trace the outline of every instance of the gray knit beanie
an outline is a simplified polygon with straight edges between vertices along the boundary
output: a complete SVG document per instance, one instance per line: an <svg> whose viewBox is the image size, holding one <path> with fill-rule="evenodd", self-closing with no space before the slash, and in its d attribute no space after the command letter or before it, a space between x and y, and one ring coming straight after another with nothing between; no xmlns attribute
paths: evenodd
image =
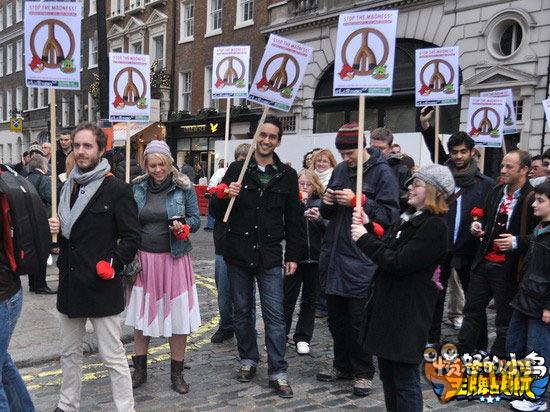
<svg viewBox="0 0 550 412"><path fill-rule="evenodd" d="M454 179L451 172L448 167L436 164L432 164L421 168L413 174L406 184L408 186L413 179L417 178L436 187L436 189L443 193L446 199L450 197L454 193L455 187Z"/></svg>
<svg viewBox="0 0 550 412"><path fill-rule="evenodd" d="M162 140L152 140L152 141L148 143L144 151L144 157L148 154L156 153L164 155L168 157L172 162L174 161L170 151L170 149L166 142Z"/></svg>

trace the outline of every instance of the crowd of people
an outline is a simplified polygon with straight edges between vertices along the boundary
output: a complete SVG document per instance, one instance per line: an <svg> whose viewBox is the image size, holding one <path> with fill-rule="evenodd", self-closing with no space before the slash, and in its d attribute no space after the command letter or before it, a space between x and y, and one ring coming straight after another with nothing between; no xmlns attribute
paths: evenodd
<svg viewBox="0 0 550 412"><path fill-rule="evenodd" d="M296 171L275 153L284 135L279 119L269 116L260 127L252 158L239 182L249 144L238 145L232 163L221 162L209 185L208 228L213 234L220 323L211 341L218 344L235 336L240 363L235 379L250 383L260 360L256 330L256 298L258 293L264 325L269 385L281 398L293 397L285 353L291 341L299 355L309 354L317 313L326 313L334 352L334 361L315 375L318 381L352 380L351 390L357 397L370 395L377 364L388 411L423 411L419 369L426 346L440 346L443 321L459 331L458 342L460 353L488 352L506 359L511 351L523 357L533 350L550 362L550 150L533 159L526 151L512 150L503 157L497 182L480 171L472 138L462 131L452 134L438 164L419 167L394 143L392 131L381 127L370 132L370 144L358 150L358 124L343 124L335 135L335 147L343 161L338 163L330 149L318 148L304 155L303 170ZM78 411L81 397L82 345L86 320L90 319L97 335L100 355L110 375L115 406L120 411L134 410L133 390L147 383L147 352L151 337L165 337L169 340L171 389L183 395L190 390L183 375L187 337L201 326L200 306L192 266L192 235L201 226L194 183L206 177L203 167L178 171L167 143L154 139L145 147L143 172L127 185L105 157L107 139L101 128L85 122L72 131L61 132L56 164L60 179L58 215L49 217L50 232L58 237L59 289L53 292L45 283L45 272L29 275L29 288L37 293L57 293L57 308L60 313L62 386L56 411ZM51 197L49 158L51 145L33 145L14 168L31 181L48 209ZM0 404L33 406L21 378L1 381ZM20 292L20 284L3 262L0 277L0 300L5 301ZM124 322L134 328L133 371L131 375L121 337L121 313L126 309ZM423 110L420 120L425 141L432 150L435 142L430 112ZM494 299L496 338L488 349L486 309ZM514 400L510 405L518 410L545 410L546 400ZM359 151L362 150L362 193L356 193ZM445 296L449 295L448 318L444 321ZM298 320L293 330L294 313L300 296ZM225 223L224 218L231 203L233 207ZM7 344L0 348L7 356Z"/></svg>

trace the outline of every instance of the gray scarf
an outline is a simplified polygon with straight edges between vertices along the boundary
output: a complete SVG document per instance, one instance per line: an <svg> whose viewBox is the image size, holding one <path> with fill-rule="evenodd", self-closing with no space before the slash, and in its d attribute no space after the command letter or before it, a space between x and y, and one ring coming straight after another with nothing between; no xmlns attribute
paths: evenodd
<svg viewBox="0 0 550 412"><path fill-rule="evenodd" d="M105 177L111 170L109 163L106 159L102 159L98 165L92 170L82 173L78 167L74 167L66 182L65 182L61 191L58 209L58 213L61 225L61 234L67 239L69 239L73 225L77 220L102 183ZM70 207L71 198L75 185L75 181L80 187L80 192L72 208Z"/></svg>

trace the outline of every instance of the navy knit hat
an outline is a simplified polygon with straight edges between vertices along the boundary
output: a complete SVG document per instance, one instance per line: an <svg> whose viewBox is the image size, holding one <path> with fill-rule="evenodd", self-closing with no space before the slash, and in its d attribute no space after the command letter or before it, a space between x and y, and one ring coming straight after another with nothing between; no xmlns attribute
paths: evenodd
<svg viewBox="0 0 550 412"><path fill-rule="evenodd" d="M358 124L354 122L355 123L344 124L337 132L335 141L335 145L338 150L349 150L356 149L358 145ZM363 147L365 147L365 138L363 141Z"/></svg>

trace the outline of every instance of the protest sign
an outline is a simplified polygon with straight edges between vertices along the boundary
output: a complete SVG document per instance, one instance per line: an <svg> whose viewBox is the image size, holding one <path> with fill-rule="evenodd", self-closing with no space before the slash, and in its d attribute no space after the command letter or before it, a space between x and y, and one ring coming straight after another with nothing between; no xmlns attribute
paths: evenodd
<svg viewBox="0 0 550 412"><path fill-rule="evenodd" d="M503 90L498 90L480 93L480 96L485 97L500 97L506 99L506 111L504 119L503 134L512 134L517 133L516 114L513 102L513 96L512 89L501 89Z"/></svg>
<svg viewBox="0 0 550 412"><path fill-rule="evenodd" d="M213 53L212 76L212 83L211 87L212 93L212 99L235 98L246 98L248 94L249 78L250 46L228 46L226 47L215 47Z"/></svg>
<svg viewBox="0 0 550 412"><path fill-rule="evenodd" d="M478 146L491 147L502 147L504 120L506 113L506 99L498 97L471 97L468 111L467 130L468 134L472 137Z"/></svg>
<svg viewBox="0 0 550 412"><path fill-rule="evenodd" d="M451 105L458 104L459 90L459 52L458 47L441 47L443 48L416 49L415 79L416 93L416 107L428 106Z"/></svg>

